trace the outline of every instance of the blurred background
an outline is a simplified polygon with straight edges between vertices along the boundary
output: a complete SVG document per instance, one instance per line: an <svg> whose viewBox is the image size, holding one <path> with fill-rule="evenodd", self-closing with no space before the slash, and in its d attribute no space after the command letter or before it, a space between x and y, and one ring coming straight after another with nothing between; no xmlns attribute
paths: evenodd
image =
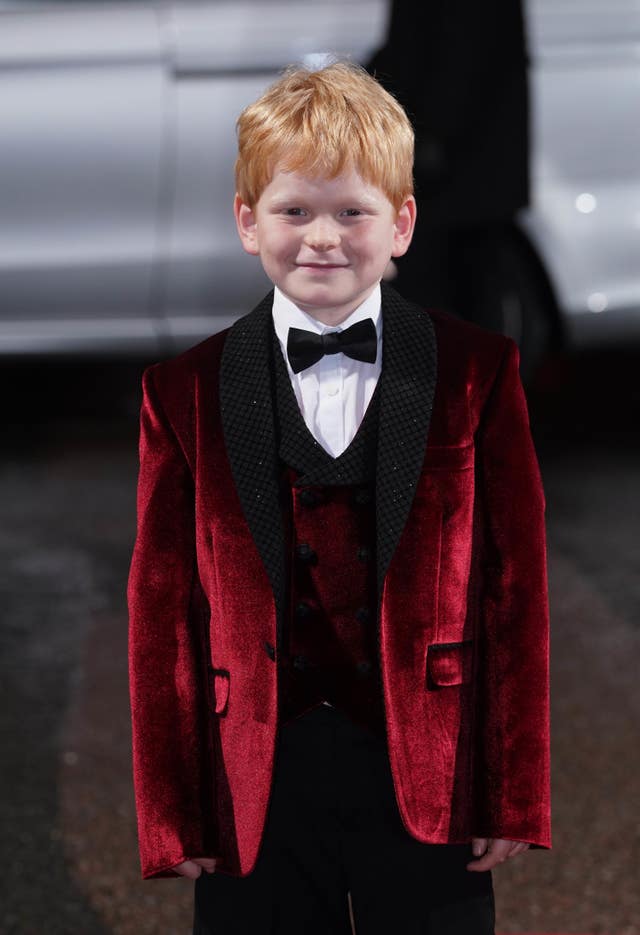
<svg viewBox="0 0 640 935"><path fill-rule="evenodd" d="M417 129L416 184L420 221L412 251L398 264L395 285L406 296L509 334L517 341L546 492L552 633L553 851L534 851L494 872L500 933L635 935L640 932L639 646L640 633L640 0L425 0L421 4L383 0L228 0L121 2L0 2L0 380L3 416L0 461L0 589L1 860L0 933L90 935L191 932L192 883L185 880L140 881L130 763L125 587L135 528L136 445L141 372L147 364L180 351L248 312L269 286L256 260L241 252L231 213L236 116L291 61L320 65L332 55L366 65L404 103Z"/></svg>

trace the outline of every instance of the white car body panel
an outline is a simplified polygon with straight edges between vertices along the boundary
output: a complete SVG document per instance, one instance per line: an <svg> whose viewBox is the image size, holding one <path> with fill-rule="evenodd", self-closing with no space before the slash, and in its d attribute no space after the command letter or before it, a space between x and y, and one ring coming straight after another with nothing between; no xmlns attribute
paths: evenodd
<svg viewBox="0 0 640 935"><path fill-rule="evenodd" d="M519 220L541 258L552 285L570 343L579 345L640 336L640 2L636 0L530 0L528 8L529 43L531 58L532 142L532 203Z"/></svg>
<svg viewBox="0 0 640 935"><path fill-rule="evenodd" d="M291 61L319 62L331 54L363 62L384 41L388 12L387 0L319 0L312 4L291 0L150 0L146 2L0 2L0 353L137 350L165 352L192 343L225 326L252 307L269 285L257 259L242 253L232 215L235 119ZM569 345L579 345L640 336L640 0L529 0L526 7L531 61L532 123L532 201L517 219L546 272Z"/></svg>

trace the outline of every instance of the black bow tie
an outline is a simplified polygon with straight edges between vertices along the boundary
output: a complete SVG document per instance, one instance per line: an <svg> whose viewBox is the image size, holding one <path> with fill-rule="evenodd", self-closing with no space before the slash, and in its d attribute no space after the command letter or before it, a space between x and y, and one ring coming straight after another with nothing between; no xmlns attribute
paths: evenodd
<svg viewBox="0 0 640 935"><path fill-rule="evenodd" d="M375 363L377 352L377 335L374 322L371 318L358 322L341 332L329 332L322 335L296 328L288 328L287 353L293 373L298 373L314 364L327 354L343 353L350 358L370 363Z"/></svg>

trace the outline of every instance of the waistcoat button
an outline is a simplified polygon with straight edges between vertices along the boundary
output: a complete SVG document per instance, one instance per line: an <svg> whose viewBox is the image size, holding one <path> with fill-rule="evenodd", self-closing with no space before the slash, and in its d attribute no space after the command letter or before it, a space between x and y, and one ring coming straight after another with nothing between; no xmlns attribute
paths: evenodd
<svg viewBox="0 0 640 935"><path fill-rule="evenodd" d="M356 668L358 675L365 677L371 674L372 664L368 661L362 661L356 664Z"/></svg>
<svg viewBox="0 0 640 935"><path fill-rule="evenodd" d="M300 601L295 608L295 616L296 620L300 621L304 621L310 618L313 612L313 608L309 604L304 601Z"/></svg>
<svg viewBox="0 0 640 935"><path fill-rule="evenodd" d="M319 498L317 494L312 490L304 488L300 492L299 498L301 503L306 507L312 508L318 504Z"/></svg>
<svg viewBox="0 0 640 935"><path fill-rule="evenodd" d="M364 546L358 549L357 557L360 562L365 563L369 562L371 555L371 551L368 547Z"/></svg>
<svg viewBox="0 0 640 935"><path fill-rule="evenodd" d="M355 616L358 622L365 624L369 622L371 618L371 610L367 607L361 607L356 610Z"/></svg>
<svg viewBox="0 0 640 935"><path fill-rule="evenodd" d="M298 671L303 671L310 668L310 662L305 656L301 655L297 655L293 657L292 665L294 669Z"/></svg>
<svg viewBox="0 0 640 935"><path fill-rule="evenodd" d="M296 548L296 554L299 560L306 564L315 565L317 562L317 553L306 543L301 543Z"/></svg>

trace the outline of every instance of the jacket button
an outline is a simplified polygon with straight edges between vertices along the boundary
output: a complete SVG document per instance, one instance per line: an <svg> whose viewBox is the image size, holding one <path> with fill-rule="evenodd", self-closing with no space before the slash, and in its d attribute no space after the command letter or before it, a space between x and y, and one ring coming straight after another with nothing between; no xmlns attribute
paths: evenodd
<svg viewBox="0 0 640 935"><path fill-rule="evenodd" d="M369 562L371 557L371 550L367 547L364 546L359 548L357 553L357 557L360 562L365 563Z"/></svg>
<svg viewBox="0 0 640 935"><path fill-rule="evenodd" d="M296 548L296 555L300 561L306 564L313 565L317 564L317 553L306 543L301 543Z"/></svg>
<svg viewBox="0 0 640 935"><path fill-rule="evenodd" d="M305 506L310 508L316 506L319 501L318 495L312 490L306 488L301 490L299 497L301 503Z"/></svg>
<svg viewBox="0 0 640 935"><path fill-rule="evenodd" d="M372 664L368 661L362 661L356 664L356 670L359 676L365 677L371 674Z"/></svg>
<svg viewBox="0 0 640 935"><path fill-rule="evenodd" d="M312 616L313 612L313 608L309 604L304 601L300 601L296 606L295 611L295 616L296 620L301 621L308 620Z"/></svg>
<svg viewBox="0 0 640 935"><path fill-rule="evenodd" d="M371 610L367 607L361 607L356 610L355 616L359 623L365 624L369 622L371 618Z"/></svg>
<svg viewBox="0 0 640 935"><path fill-rule="evenodd" d="M305 656L301 655L297 655L293 657L292 664L294 669L298 671L303 671L307 670L310 666L310 662Z"/></svg>
<svg viewBox="0 0 640 935"><path fill-rule="evenodd" d="M275 648L266 640L263 645L266 652L269 657L273 661L275 661Z"/></svg>

